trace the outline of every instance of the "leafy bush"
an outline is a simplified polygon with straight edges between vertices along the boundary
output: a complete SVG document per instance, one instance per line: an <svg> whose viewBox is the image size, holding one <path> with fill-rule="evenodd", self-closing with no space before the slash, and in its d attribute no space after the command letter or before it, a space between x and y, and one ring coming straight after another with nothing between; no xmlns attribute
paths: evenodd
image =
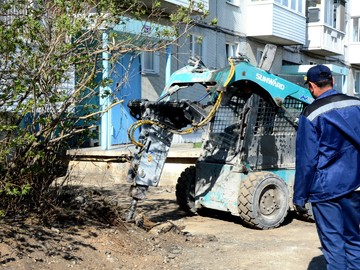
<svg viewBox="0 0 360 270"><path fill-rule="evenodd" d="M169 18L159 1L153 1L152 6L146 6L142 1L130 0L121 1L111 0L87 0L83 1L63 0L40 0L36 1L22 0L5 0L0 6L0 179L0 206L2 213L44 205L47 200L48 189L57 177L66 171L65 151L70 146L75 147L73 138L76 134L77 142L81 142L97 123L99 116L121 101L116 99L112 92L105 89L114 82L101 76L102 68L101 64L104 57L109 57L109 62L114 63L127 53L138 54L145 50L160 50L170 43L176 43L177 39L187 31L194 21L192 12L195 7L199 11L202 7L190 1L189 8L181 8ZM157 25L165 19L173 27L158 27L152 36L157 37L155 47L153 38L113 30L115 26L120 26L126 23L125 18L145 19L147 24ZM107 108L99 108L93 100L97 100L99 96L110 98L113 103ZM104 32L109 41L104 47ZM116 89L121 88L122 80Z"/></svg>

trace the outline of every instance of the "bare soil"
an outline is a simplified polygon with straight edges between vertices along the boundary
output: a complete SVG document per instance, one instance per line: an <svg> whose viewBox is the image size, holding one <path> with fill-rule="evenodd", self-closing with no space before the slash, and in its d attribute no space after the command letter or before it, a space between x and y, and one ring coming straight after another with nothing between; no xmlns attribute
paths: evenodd
<svg viewBox="0 0 360 270"><path fill-rule="evenodd" d="M321 270L326 268L316 231L315 224L299 220L290 212L283 226L272 230L256 230L245 227L237 217L214 211L204 211L198 216L188 217L178 208L175 197L174 187L160 187L150 189L147 199L139 204L135 223L125 223L122 217L129 207L128 185L124 184L109 189L101 189L92 194L105 199L118 209L117 217L106 215L101 219L93 218L106 213L107 207L98 207L92 212L84 211L85 206L89 209L90 199L86 195L78 196L74 199L83 211L75 211L71 218L64 221L55 218L50 224L42 225L36 219L20 217L15 217L1 221L0 242L0 269L24 270L39 269L50 269L54 270L69 269L93 270L98 269L148 269L217 270L262 269ZM99 200L91 203L99 206Z"/></svg>

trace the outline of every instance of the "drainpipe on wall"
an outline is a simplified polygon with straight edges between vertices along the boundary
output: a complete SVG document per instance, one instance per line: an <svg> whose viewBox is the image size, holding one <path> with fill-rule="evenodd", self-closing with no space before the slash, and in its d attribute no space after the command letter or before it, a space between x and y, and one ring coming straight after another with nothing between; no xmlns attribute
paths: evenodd
<svg viewBox="0 0 360 270"><path fill-rule="evenodd" d="M101 130L100 141L102 150L108 150L110 146L110 135L109 131L110 123L111 119L110 112L106 112L101 116L101 120L100 129ZM105 93L111 91L110 87L106 86L100 86L100 92L99 90L100 98L99 96L101 110L105 110L109 107L110 99L109 95L104 96ZM102 54L102 64L103 68L102 77L103 80L109 78L109 62L110 54L105 50ZM108 45L108 33L104 32L102 35L103 48L106 49Z"/></svg>
<svg viewBox="0 0 360 270"><path fill-rule="evenodd" d="M171 45L167 45L166 48L166 62L165 79L165 84L166 86L168 82L171 75L171 56L172 50Z"/></svg>

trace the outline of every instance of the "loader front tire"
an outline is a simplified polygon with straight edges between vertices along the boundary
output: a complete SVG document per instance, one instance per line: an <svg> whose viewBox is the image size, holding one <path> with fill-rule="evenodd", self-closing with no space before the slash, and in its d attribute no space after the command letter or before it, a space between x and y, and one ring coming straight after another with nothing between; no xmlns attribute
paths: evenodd
<svg viewBox="0 0 360 270"><path fill-rule="evenodd" d="M278 227L284 221L289 209L289 191L286 183L273 173L265 172L257 172L253 173L249 173L247 178L241 182L238 200L238 204L239 214L245 224L252 228L261 229L270 229Z"/></svg>
<svg viewBox="0 0 360 270"><path fill-rule="evenodd" d="M197 212L195 206L195 177L196 175L194 166L190 166L183 171L177 181L176 188L176 196L177 202L181 209L186 212L186 214L190 215L192 216L197 214Z"/></svg>

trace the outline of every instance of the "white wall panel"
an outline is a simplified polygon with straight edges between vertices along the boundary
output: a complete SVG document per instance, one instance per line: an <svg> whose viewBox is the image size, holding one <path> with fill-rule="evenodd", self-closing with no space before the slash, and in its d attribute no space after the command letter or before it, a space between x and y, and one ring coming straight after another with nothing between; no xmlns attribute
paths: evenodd
<svg viewBox="0 0 360 270"><path fill-rule="evenodd" d="M288 9L271 3L266 4L256 5L249 5L247 8L247 28L246 35L255 37L259 36L274 36L274 37L292 41L296 44L305 44L306 32L306 21L305 17Z"/></svg>
<svg viewBox="0 0 360 270"><path fill-rule="evenodd" d="M273 34L287 39L296 41L300 44L305 44L306 25L306 21L304 17L300 15L290 11L282 7L274 5L273 14Z"/></svg>

